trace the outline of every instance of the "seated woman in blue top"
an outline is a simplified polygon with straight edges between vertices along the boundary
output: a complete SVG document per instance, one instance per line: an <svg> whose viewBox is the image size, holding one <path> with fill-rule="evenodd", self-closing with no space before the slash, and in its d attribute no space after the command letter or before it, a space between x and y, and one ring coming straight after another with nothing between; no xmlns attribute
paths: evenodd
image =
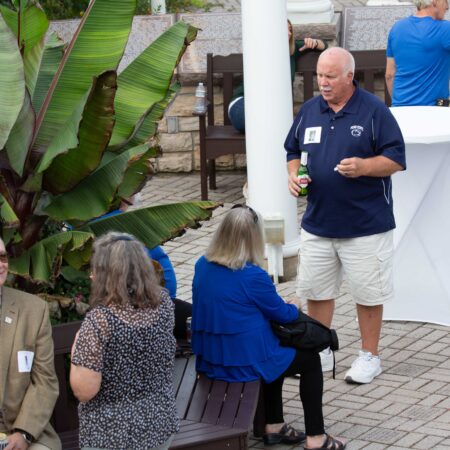
<svg viewBox="0 0 450 450"><path fill-rule="evenodd" d="M263 438L266 445L282 443L295 444L305 440L305 434L297 431L285 423L283 417L282 388L284 377L300 374L300 396L304 409L307 449L327 449L341 450L345 448L345 440L333 438L325 434L322 407L323 377L318 353L281 346L270 325L270 320L286 323L294 321L298 316L297 305L285 303L277 293L269 276L260 266L264 257L264 243L261 221L253 209L236 204L227 214L214 235L205 255L198 260L195 267L193 286L192 347L197 357L197 370L211 378L234 382L243 382L261 379L263 383L266 420L265 434Z"/></svg>

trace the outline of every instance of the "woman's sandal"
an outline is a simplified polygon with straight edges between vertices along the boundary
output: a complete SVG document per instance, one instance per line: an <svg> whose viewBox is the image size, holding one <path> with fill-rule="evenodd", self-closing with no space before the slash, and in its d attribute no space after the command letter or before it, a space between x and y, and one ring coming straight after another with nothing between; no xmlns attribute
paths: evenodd
<svg viewBox="0 0 450 450"><path fill-rule="evenodd" d="M304 447L305 450L344 450L346 447L346 443L344 443L338 440L327 434L324 436L326 436L325 440L321 447L316 447L312 448L308 447Z"/></svg>
<svg viewBox="0 0 450 450"><path fill-rule="evenodd" d="M305 433L297 431L291 426L285 423L278 433L267 433L263 435L263 440L265 445L273 445L282 443L285 444L295 444L300 443L305 441L306 437Z"/></svg>

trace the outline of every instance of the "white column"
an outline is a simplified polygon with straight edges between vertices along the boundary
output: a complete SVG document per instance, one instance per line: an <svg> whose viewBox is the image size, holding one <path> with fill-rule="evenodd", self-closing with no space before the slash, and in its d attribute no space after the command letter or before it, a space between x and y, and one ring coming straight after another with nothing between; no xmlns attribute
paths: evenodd
<svg viewBox="0 0 450 450"><path fill-rule="evenodd" d="M248 184L248 203L265 217L284 217L285 241L283 248L283 257L290 257L297 254L299 243L299 225L297 219L297 200L288 193L287 182L286 156L283 144L293 120L292 97L289 56L286 7L274 7L274 0L242 0L243 55L245 90L246 142Z"/></svg>
<svg viewBox="0 0 450 450"><path fill-rule="evenodd" d="M288 17L293 24L323 23L331 23L334 16L334 8L333 3L329 0L287 0L287 5Z"/></svg>
<svg viewBox="0 0 450 450"><path fill-rule="evenodd" d="M166 14L166 4L165 0L151 0L151 8L152 14Z"/></svg>

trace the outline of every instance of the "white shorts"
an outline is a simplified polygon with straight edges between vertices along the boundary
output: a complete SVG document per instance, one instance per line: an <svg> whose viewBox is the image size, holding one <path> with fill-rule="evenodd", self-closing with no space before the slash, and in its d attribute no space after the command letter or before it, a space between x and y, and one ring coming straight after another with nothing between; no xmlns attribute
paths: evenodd
<svg viewBox="0 0 450 450"><path fill-rule="evenodd" d="M302 229L299 256L297 283L297 294L301 300L323 300L334 299L338 296L344 273L351 294L357 304L369 306L382 305L393 298L393 230L383 233L362 237L345 239L325 238L311 234Z"/></svg>

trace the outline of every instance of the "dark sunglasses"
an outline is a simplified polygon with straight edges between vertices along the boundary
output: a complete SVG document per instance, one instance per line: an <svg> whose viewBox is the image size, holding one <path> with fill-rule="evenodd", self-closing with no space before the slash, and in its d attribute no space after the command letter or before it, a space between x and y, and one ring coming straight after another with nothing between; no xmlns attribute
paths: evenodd
<svg viewBox="0 0 450 450"><path fill-rule="evenodd" d="M6 264L8 263L8 254L5 252L1 252L0 255L0 262Z"/></svg>
<svg viewBox="0 0 450 450"><path fill-rule="evenodd" d="M254 223L257 224L258 222L258 216L256 212L250 207L244 204L234 204L231 209L242 208L249 210L251 212Z"/></svg>

